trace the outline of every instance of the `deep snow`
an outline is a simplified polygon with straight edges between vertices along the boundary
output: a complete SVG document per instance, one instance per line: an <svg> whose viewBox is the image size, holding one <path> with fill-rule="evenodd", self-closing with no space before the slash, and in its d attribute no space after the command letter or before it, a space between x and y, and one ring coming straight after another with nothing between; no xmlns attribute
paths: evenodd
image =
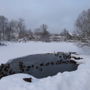
<svg viewBox="0 0 90 90"><path fill-rule="evenodd" d="M77 52L81 55L80 56L84 58L81 62L83 63L78 67L78 70L71 72L58 73L56 76L44 78L45 79L37 79L29 75L22 74L18 74L10 76L5 77L0 80L0 90L90 90L90 83L89 85L90 77L90 57L89 52L90 48L85 47L81 49L81 48L76 45L78 44L65 42L58 43L54 42L50 43L36 42L20 43L13 43L7 42L7 46L1 46L0 49L0 64L2 63L6 63L7 61L12 59L15 58L27 55L34 54L42 53L53 52L62 51L66 52L71 51ZM28 83L22 80L23 77L31 77L33 78L33 82L32 83ZM88 55L87 53L88 50Z"/></svg>

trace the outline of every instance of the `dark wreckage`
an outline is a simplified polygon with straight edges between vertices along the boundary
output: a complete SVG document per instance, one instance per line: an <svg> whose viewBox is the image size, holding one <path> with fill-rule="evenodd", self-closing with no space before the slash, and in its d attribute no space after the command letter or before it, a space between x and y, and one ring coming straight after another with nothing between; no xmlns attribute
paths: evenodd
<svg viewBox="0 0 90 90"><path fill-rule="evenodd" d="M52 76L58 73L58 72L71 71L77 70L79 64L76 64L78 63L74 60L78 60L83 58L77 57L71 55L76 54L75 52L63 53L65 52L56 52L58 53L53 53L39 54L31 55L19 58L18 58L11 60L8 62L4 64L1 64L0 67L0 78L10 75L20 73L24 73L29 74L37 78L43 78L48 76Z"/></svg>

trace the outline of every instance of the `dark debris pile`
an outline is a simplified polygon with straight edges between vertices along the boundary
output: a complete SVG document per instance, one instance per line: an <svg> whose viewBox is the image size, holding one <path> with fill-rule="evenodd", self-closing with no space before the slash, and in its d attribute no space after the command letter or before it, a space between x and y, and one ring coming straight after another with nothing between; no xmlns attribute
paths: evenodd
<svg viewBox="0 0 90 90"><path fill-rule="evenodd" d="M79 57L77 57L70 55L73 53L69 52L71 53L67 53L57 52L59 53L55 53L55 56L59 57L60 59L61 60L53 61L49 61L45 63L41 63L38 65L34 65L34 64L27 66L22 62L20 62L22 61L18 62L19 68L19 72L16 72L12 69L10 64L1 64L0 67L0 78L2 78L2 77L14 74L19 73L24 73L30 71L30 69L34 69L38 70L42 72L43 71L42 67L52 66L56 65L67 64L71 64L76 65L77 63L75 60L79 60L83 58ZM27 78L22 79L25 81L32 82L32 80L30 77L29 79ZM65 58L63 60L61 58ZM74 60L72 60L73 58Z"/></svg>

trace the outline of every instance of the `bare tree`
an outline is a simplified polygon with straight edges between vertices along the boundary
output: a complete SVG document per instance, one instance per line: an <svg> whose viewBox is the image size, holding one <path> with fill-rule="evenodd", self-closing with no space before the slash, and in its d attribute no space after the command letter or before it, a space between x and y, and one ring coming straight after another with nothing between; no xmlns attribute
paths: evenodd
<svg viewBox="0 0 90 90"><path fill-rule="evenodd" d="M19 19L18 24L18 28L19 38L20 38L24 37L26 29L26 27L23 19Z"/></svg>
<svg viewBox="0 0 90 90"><path fill-rule="evenodd" d="M49 41L50 32L48 30L48 26L46 24L42 24L40 27L40 28L35 29L35 30L34 34L36 39L39 40L44 41ZM36 37L37 37L38 38L36 38Z"/></svg>
<svg viewBox="0 0 90 90"><path fill-rule="evenodd" d="M50 34L48 30L48 26L44 24L43 25L42 24L40 28L41 30L41 39L44 41L49 41L49 38Z"/></svg>
<svg viewBox="0 0 90 90"><path fill-rule="evenodd" d="M88 11L83 11L79 16L77 19L75 24L76 28L76 33L83 38L89 38L90 36L90 9L86 10Z"/></svg>
<svg viewBox="0 0 90 90"><path fill-rule="evenodd" d="M18 21L16 20L12 20L8 23L7 34L7 40L17 40L19 35L18 25Z"/></svg>
<svg viewBox="0 0 90 90"><path fill-rule="evenodd" d="M5 40L5 35L6 33L5 34L7 27L8 19L6 17L2 16L0 16L0 39Z"/></svg>
<svg viewBox="0 0 90 90"><path fill-rule="evenodd" d="M8 22L6 33L6 40L10 41L11 40L15 39L15 35L14 34L17 28L16 27L17 22L14 20L10 20L12 21Z"/></svg>

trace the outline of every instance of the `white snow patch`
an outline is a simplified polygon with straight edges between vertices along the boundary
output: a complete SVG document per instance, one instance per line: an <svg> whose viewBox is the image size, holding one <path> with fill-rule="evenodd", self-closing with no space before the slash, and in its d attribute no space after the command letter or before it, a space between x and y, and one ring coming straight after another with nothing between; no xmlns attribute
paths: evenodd
<svg viewBox="0 0 90 90"><path fill-rule="evenodd" d="M63 51L66 52L74 51L72 52L80 52L80 50L77 46L72 43L68 43L67 41L67 43L63 42L59 43L53 42L49 43L39 42L30 42L26 43L8 43L8 45L6 46L0 47L0 63L2 63L6 62L11 59L19 57L28 55L33 54L47 53L51 52L51 53Z"/></svg>
<svg viewBox="0 0 90 90"><path fill-rule="evenodd" d="M71 72L58 73L56 76L44 78L45 79L37 79L29 75L23 74L18 74L5 77L0 80L0 90L90 90L90 55L86 55L82 54L82 52L81 48L79 48L73 43L64 43L66 42L58 43L50 43L34 42L30 42L28 43L8 43L8 46L4 47L0 47L0 63L4 63L8 61L9 59L13 59L14 58L23 56L33 54L42 53L53 52L62 51L66 52L71 51L77 52L81 55L80 56L84 58L83 61L83 62L78 68L78 70ZM32 83L30 83L23 81L23 78L29 78L27 77L31 77L33 78Z"/></svg>

